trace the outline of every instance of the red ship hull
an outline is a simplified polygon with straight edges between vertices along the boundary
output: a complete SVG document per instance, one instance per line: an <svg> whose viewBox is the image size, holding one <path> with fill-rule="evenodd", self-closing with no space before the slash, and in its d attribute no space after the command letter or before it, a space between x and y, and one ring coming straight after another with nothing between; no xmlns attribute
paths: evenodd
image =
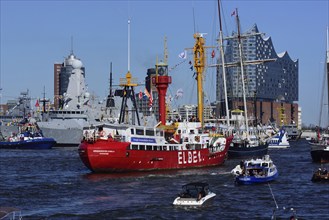
<svg viewBox="0 0 329 220"><path fill-rule="evenodd" d="M211 152L213 148L207 148L196 150L135 150L129 149L130 142L120 142L109 140L98 140L94 142L83 141L79 147L79 155L84 164L93 172L120 172L143 171L159 170L182 169L215 166L223 164L226 159L229 146L231 142L232 138L228 138L224 151L218 152Z"/></svg>

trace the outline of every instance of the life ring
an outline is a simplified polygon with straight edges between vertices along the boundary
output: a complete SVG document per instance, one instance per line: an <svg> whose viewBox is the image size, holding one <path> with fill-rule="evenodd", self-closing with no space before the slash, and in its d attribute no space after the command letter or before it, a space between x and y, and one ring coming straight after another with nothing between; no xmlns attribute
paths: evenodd
<svg viewBox="0 0 329 220"><path fill-rule="evenodd" d="M195 136L195 140L196 142L200 142L200 136Z"/></svg>

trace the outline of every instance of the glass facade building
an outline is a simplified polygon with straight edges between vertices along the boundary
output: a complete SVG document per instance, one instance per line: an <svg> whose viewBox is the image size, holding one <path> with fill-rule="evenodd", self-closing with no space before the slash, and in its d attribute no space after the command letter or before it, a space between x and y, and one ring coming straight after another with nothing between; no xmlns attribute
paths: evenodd
<svg viewBox="0 0 329 220"><path fill-rule="evenodd" d="M298 60L293 61L289 56L287 52L277 54L274 48L271 38L264 38L262 34L258 31L257 25L255 25L248 31L241 35L242 49L242 56L244 64L244 79L246 91L246 96L248 101L278 101L286 103L292 103L298 100ZM233 33L227 40L224 46L225 50L225 63L231 66L226 68L226 75L227 89L230 105L232 105L232 101L239 100L243 97L239 50L237 34ZM217 78L216 99L217 103L224 103L224 92L222 68L221 66L217 68ZM265 60L265 62L258 62L251 65L252 61L259 61L261 60ZM218 63L222 63L220 59ZM233 105L229 107L232 109Z"/></svg>

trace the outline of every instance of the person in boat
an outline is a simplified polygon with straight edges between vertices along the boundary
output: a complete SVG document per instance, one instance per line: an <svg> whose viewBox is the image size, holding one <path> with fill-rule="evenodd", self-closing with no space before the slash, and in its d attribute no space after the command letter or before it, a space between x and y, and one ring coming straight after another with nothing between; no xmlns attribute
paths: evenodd
<svg viewBox="0 0 329 220"><path fill-rule="evenodd" d="M89 132L86 130L84 133L83 138L84 140L88 140L89 138Z"/></svg>
<svg viewBox="0 0 329 220"><path fill-rule="evenodd" d="M202 199L202 193L200 191L198 194L198 200L197 198L198 201Z"/></svg>
<svg viewBox="0 0 329 220"><path fill-rule="evenodd" d="M24 133L25 138L26 137L30 137L31 135L31 133L27 127Z"/></svg>
<svg viewBox="0 0 329 220"><path fill-rule="evenodd" d="M99 127L98 132L98 136L101 137L105 137L105 130L104 132L103 127Z"/></svg>
<svg viewBox="0 0 329 220"><path fill-rule="evenodd" d="M9 142L13 142L14 140L14 133L12 133L8 138L8 140Z"/></svg>
<svg viewBox="0 0 329 220"><path fill-rule="evenodd" d="M205 192L204 191L200 191L198 194L198 198L197 199L198 201L202 199L205 195Z"/></svg>

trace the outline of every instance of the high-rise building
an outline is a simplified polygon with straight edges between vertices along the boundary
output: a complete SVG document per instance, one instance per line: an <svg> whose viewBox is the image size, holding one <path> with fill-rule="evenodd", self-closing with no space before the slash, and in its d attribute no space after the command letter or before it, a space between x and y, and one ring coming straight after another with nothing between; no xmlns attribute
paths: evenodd
<svg viewBox="0 0 329 220"><path fill-rule="evenodd" d="M59 108L60 88L60 75L62 64L58 63L55 63L54 66L54 105L55 109L57 109Z"/></svg>
<svg viewBox="0 0 329 220"><path fill-rule="evenodd" d="M280 122L279 109L284 109L284 113L288 124L293 121L297 123L298 119L298 105L294 102L298 102L298 60L293 61L290 57L287 52L277 54L274 48L271 37L264 38L262 34L258 30L257 25L255 25L248 31L241 35L242 57L244 64L244 78L246 93L248 114L259 122L266 123L270 120ZM226 75L227 91L229 103L229 109L243 109L243 104L242 99L243 95L238 40L237 34L233 33L226 42L225 46L225 63L230 65L226 69ZM219 107L219 114L225 117L225 102L222 67L218 67L217 73L216 101ZM262 60L265 62L252 62Z"/></svg>

